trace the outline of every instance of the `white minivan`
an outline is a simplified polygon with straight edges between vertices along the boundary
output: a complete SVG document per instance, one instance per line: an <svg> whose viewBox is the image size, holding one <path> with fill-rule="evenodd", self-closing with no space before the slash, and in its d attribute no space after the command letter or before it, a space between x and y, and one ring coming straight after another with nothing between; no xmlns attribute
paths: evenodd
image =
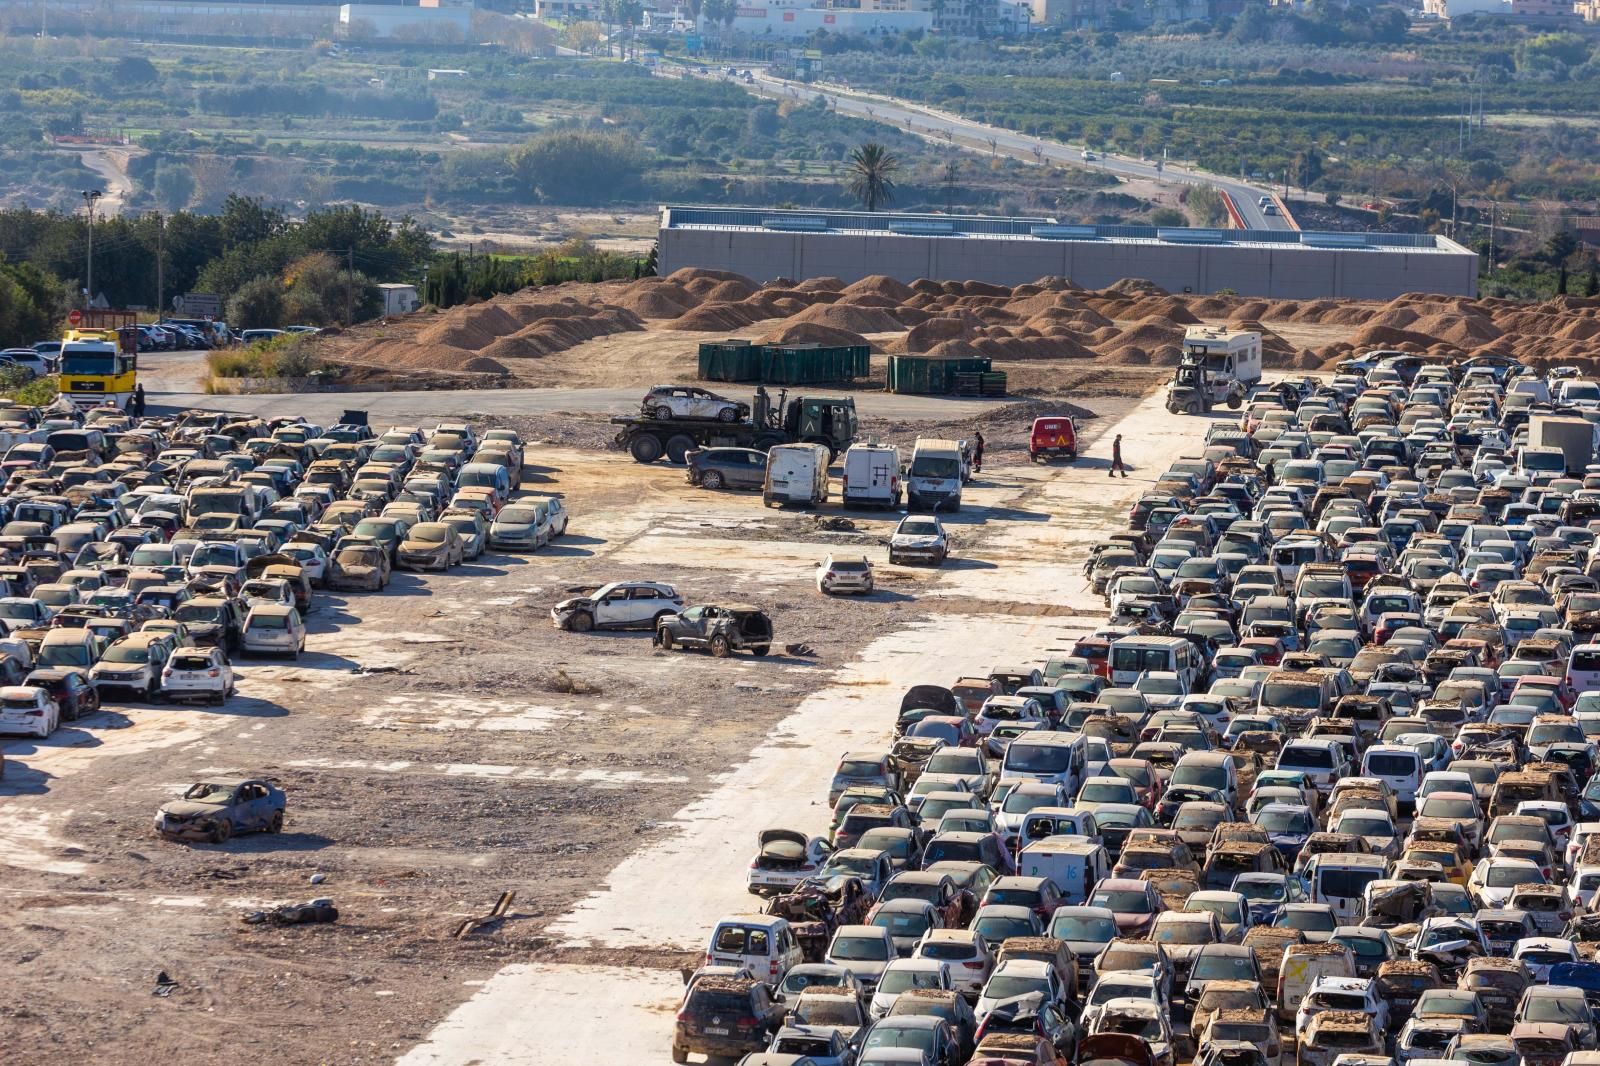
<svg viewBox="0 0 1600 1066"><path fill-rule="evenodd" d="M1368 748L1362 758L1361 776L1378 778L1386 783L1394 793L1402 814L1415 809L1418 791L1427 768L1419 751L1413 746L1401 744L1378 744Z"/></svg>
<svg viewBox="0 0 1600 1066"><path fill-rule="evenodd" d="M1045 783L1061 785L1068 795L1075 795L1082 783L1088 750L1086 739L1082 734L1051 731L1033 731L1018 735L1006 748L1000 771L1001 778L1012 777Z"/></svg>
<svg viewBox="0 0 1600 1066"><path fill-rule="evenodd" d="M1600 690L1600 643L1585 643L1575 647L1569 656L1566 673L1566 677L1570 691L1580 694L1589 691Z"/></svg>
<svg viewBox="0 0 1600 1066"><path fill-rule="evenodd" d="M829 500L829 450L825 445L800 443L773 446L769 451L763 499L765 505L797 504L816 506Z"/></svg>

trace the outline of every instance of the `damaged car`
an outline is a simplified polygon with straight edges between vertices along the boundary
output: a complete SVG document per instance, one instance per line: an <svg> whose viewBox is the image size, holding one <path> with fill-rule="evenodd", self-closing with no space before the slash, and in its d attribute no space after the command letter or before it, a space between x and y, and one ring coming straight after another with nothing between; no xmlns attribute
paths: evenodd
<svg viewBox="0 0 1600 1066"><path fill-rule="evenodd" d="M758 835L758 850L747 871L747 888L750 893L765 896L792 892L805 880L817 872L832 849L823 837L813 837L796 830L780 828L762 830Z"/></svg>
<svg viewBox="0 0 1600 1066"><path fill-rule="evenodd" d="M673 585L655 582L612 582L559 602L551 610L551 618L557 628L581 633L593 630L654 629L666 618L683 610L684 600Z"/></svg>
<svg viewBox="0 0 1600 1066"><path fill-rule="evenodd" d="M277 833L283 829L286 806L286 794L269 780L258 778L206 780L190 786L180 799L162 805L155 818L155 830L165 838L176 840L207 840L214 844L224 843L235 833L253 831Z"/></svg>
<svg viewBox="0 0 1600 1066"><path fill-rule="evenodd" d="M655 644L668 651L675 645L691 648L704 648L716 657L725 657L737 650L749 650L753 655L764 656L769 652L773 635L772 623L766 613L752 605L733 604L729 605L697 605L657 620Z"/></svg>

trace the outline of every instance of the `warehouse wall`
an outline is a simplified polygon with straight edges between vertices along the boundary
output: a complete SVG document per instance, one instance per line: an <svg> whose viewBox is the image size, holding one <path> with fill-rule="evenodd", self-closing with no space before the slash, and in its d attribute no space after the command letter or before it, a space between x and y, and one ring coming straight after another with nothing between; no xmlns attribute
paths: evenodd
<svg viewBox="0 0 1600 1066"><path fill-rule="evenodd" d="M1015 286L1048 275L1062 275L1085 287L1100 288L1126 277L1148 278L1171 292L1211 293L1227 287L1242 295L1297 299L1331 297L1387 299L1412 291L1477 296L1477 257L1471 252L1411 252L1404 250L1324 249L1287 245L1274 247L1182 245L1156 242L1068 241L833 233L788 233L747 229L662 228L659 233L659 268L662 275L685 266L732 270L761 281L782 275L795 280L832 275L848 282L877 273L901 279L978 280Z"/></svg>

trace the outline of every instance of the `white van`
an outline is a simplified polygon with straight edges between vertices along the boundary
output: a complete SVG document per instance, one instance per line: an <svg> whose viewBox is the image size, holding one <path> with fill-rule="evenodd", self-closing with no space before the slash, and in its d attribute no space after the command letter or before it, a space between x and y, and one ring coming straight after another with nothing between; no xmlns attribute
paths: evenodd
<svg viewBox="0 0 1600 1066"><path fill-rule="evenodd" d="M1082 783L1088 751L1087 739L1080 733L1031 731L1019 735L1007 746L1000 770L1000 778L1012 777L1049 784L1061 784L1068 795L1075 795Z"/></svg>
<svg viewBox="0 0 1600 1066"><path fill-rule="evenodd" d="M1036 807L1029 811L1022 820L1018 835L1018 847L1024 847L1037 841L1053 837L1069 837L1092 843L1104 843L1093 811L1078 808L1056 807Z"/></svg>
<svg viewBox="0 0 1600 1066"><path fill-rule="evenodd" d="M1319 537L1291 536L1279 542L1271 550L1270 559L1286 582L1293 583L1297 577L1301 566L1329 562L1326 543Z"/></svg>
<svg viewBox="0 0 1600 1066"><path fill-rule="evenodd" d="M704 957L704 965L726 965L748 967L758 980L776 984L790 968L804 961L803 952L786 919L767 915L734 915L720 920L712 931Z"/></svg>
<svg viewBox="0 0 1600 1066"><path fill-rule="evenodd" d="M1190 692L1195 688L1203 669L1201 654L1194 644L1182 637L1128 636L1116 640L1111 644L1108 655L1111 685L1115 687L1132 687L1145 673L1176 673L1183 678Z"/></svg>
<svg viewBox="0 0 1600 1066"><path fill-rule="evenodd" d="M829 482L828 469L830 454L826 445L800 443L773 446L769 451L763 497L764 505L795 503L815 507L829 499Z"/></svg>
<svg viewBox="0 0 1600 1066"><path fill-rule="evenodd" d="M865 444L856 444L848 448L843 459L842 499L845 506L898 508L901 502L900 465L898 449L892 446Z"/></svg>
<svg viewBox="0 0 1600 1066"><path fill-rule="evenodd" d="M1361 774L1366 777L1374 777L1385 782L1394 793L1401 813L1408 813L1415 808L1417 796L1426 769L1421 754L1415 747L1399 744L1378 744L1368 748L1362 759Z"/></svg>
<svg viewBox="0 0 1600 1066"><path fill-rule="evenodd" d="M1310 892L1310 902L1327 904L1332 907L1340 924L1357 924L1363 913L1366 884L1384 878L1389 864L1388 858L1382 855L1355 853L1323 853L1313 857L1307 866L1305 876Z"/></svg>
<svg viewBox="0 0 1600 1066"><path fill-rule="evenodd" d="M908 472L906 488L908 511L946 509L958 512L961 507L963 460L962 448L959 442L952 440L919 438L916 442Z"/></svg>
<svg viewBox="0 0 1600 1066"><path fill-rule="evenodd" d="M1577 646L1572 650L1567 663L1566 677L1571 691L1580 694L1590 691L1600 690L1600 643L1585 643Z"/></svg>
<svg viewBox="0 0 1600 1066"><path fill-rule="evenodd" d="M1022 876L1047 878L1055 884L1067 905L1085 905L1095 884L1110 875L1111 865L1107 852L1102 845L1074 837L1056 836L1038 840L1021 849L1018 859L1018 874Z"/></svg>

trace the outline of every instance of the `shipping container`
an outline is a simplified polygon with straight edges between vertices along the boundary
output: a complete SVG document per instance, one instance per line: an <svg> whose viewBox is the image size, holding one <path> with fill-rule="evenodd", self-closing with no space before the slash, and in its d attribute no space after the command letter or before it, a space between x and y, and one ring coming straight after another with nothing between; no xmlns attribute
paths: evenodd
<svg viewBox="0 0 1600 1066"><path fill-rule="evenodd" d="M979 375L991 372L992 361L986 357L934 357L915 355L895 355L890 357L888 365L887 386L889 391L908 394L945 395L954 392L956 375Z"/></svg>

